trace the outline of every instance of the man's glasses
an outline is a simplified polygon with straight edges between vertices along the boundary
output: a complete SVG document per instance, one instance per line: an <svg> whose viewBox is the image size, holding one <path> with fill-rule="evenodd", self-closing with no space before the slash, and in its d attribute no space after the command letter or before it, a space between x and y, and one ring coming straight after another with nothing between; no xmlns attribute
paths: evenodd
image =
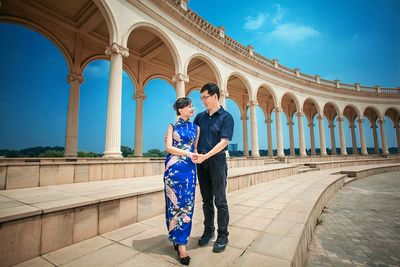
<svg viewBox="0 0 400 267"><path fill-rule="evenodd" d="M204 95L206 96L202 96L201 99L203 101L207 100L210 96L211 98L211 95Z"/></svg>

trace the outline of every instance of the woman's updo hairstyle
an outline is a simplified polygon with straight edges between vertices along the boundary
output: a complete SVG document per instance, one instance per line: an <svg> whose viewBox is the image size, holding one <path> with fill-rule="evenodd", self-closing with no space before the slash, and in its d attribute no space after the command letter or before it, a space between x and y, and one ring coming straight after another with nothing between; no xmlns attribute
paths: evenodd
<svg viewBox="0 0 400 267"><path fill-rule="evenodd" d="M177 99L173 106L173 107L179 117L180 114L179 109L184 108L188 106L192 103L190 99L186 97L182 97L178 99Z"/></svg>

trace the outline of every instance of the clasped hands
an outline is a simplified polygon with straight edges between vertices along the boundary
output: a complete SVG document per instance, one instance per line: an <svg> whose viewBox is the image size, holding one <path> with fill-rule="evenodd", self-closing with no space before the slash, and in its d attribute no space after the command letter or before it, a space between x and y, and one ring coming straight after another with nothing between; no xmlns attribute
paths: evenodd
<svg viewBox="0 0 400 267"><path fill-rule="evenodd" d="M207 159L207 157L203 154L194 153L190 153L188 156L192 161L193 162L197 164L201 164L203 161Z"/></svg>

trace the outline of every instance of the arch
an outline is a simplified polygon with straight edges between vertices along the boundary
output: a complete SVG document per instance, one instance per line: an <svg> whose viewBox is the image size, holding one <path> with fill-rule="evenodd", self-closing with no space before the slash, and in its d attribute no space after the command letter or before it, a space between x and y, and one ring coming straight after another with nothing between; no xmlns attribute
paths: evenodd
<svg viewBox="0 0 400 267"><path fill-rule="evenodd" d="M321 108L317 100L314 98L310 96L308 97L304 100L304 101L302 105L302 109L304 110L304 106L307 101L308 101L312 102L315 106L317 110L317 112L319 115L323 115L323 110L321 110Z"/></svg>
<svg viewBox="0 0 400 267"><path fill-rule="evenodd" d="M45 37L53 43L61 52L65 59L67 64L67 68L69 73L73 71L72 69L73 65L73 61L68 51L61 41L54 35L53 34L42 27L28 20L16 17L10 16L0 16L0 23L6 23L15 24L29 29L40 34Z"/></svg>
<svg viewBox="0 0 400 267"><path fill-rule="evenodd" d="M129 27L123 35L122 46L127 48L127 44L130 36L135 29L143 28L148 30L161 39L168 48L171 54L175 67L175 73L180 73L182 68L181 64L181 60L177 49L174 43L168 35L161 29L157 26L153 24L146 22L142 21L144 22L139 22L134 24Z"/></svg>
<svg viewBox="0 0 400 267"><path fill-rule="evenodd" d="M227 76L226 83L225 81L226 86L228 86L228 82L231 77L234 76L238 77L243 83L245 85L249 98L249 100L253 100L254 98L251 91L251 86L249 81L244 75L237 71L233 71Z"/></svg>
<svg viewBox="0 0 400 267"><path fill-rule="evenodd" d="M282 95L281 100L280 107L282 107L282 101L285 96L286 95L290 96L294 101L296 106L296 111L300 111L300 104L298 98L291 92L287 91Z"/></svg>
<svg viewBox="0 0 400 267"><path fill-rule="evenodd" d="M240 104L239 106L240 101L235 97L233 96L229 96L229 100L230 99L236 104L239 109L241 113L241 115L246 114L246 110L243 110L243 108Z"/></svg>
<svg viewBox="0 0 400 267"><path fill-rule="evenodd" d="M271 86L265 83L262 83L257 89L255 93L256 97L258 95L258 91L262 88L268 89L267 90L271 95L274 103L274 107L277 107L277 98L278 100L276 93Z"/></svg>
<svg viewBox="0 0 400 267"><path fill-rule="evenodd" d="M361 118L362 117L360 111L356 105L350 103L348 104L343 108L343 112L344 114L344 109L345 111L346 107L350 107L350 108L354 109L354 110L356 113L358 118Z"/></svg>
<svg viewBox="0 0 400 267"><path fill-rule="evenodd" d="M118 38L117 33L118 33L115 19L111 10L104 0L92 0L95 5L96 5L100 12L102 14L109 32L110 44L114 43L112 42L118 43Z"/></svg>
<svg viewBox="0 0 400 267"><path fill-rule="evenodd" d="M383 119L381 112L375 107L373 106L366 106L364 109L362 114L365 115L365 112L369 109L373 110L376 114L378 118L378 119L382 120L380 119Z"/></svg>
<svg viewBox="0 0 400 267"><path fill-rule="evenodd" d="M91 63L97 60L103 60L110 61L110 59L108 56L104 55L93 55L84 60L81 65L81 73L83 74L84 71L87 66ZM134 88L135 92L138 90L139 86L138 82L134 74L127 64L125 63L123 63L123 69L128 75L133 82L134 84Z"/></svg>
<svg viewBox="0 0 400 267"><path fill-rule="evenodd" d="M336 116L341 117L340 115L341 115L339 106L335 103L330 101L329 100L326 104L325 102L324 108L324 110L326 106L329 105L333 106L336 112Z"/></svg>
<svg viewBox="0 0 400 267"><path fill-rule="evenodd" d="M222 75L217 66L209 57L201 53L195 53L188 58L184 64L184 74L187 75L189 74L187 73L190 63L193 59L198 58L204 61L210 68L216 78L217 84L220 86L222 86ZM221 88L220 88L221 90L223 89Z"/></svg>
<svg viewBox="0 0 400 267"><path fill-rule="evenodd" d="M161 74L155 74L148 76L145 80L144 78L143 86L143 90L146 87L148 82L153 79L157 79L157 78L165 80L168 84L170 84L172 88L176 90L174 85L169 77L165 75Z"/></svg>
<svg viewBox="0 0 400 267"><path fill-rule="evenodd" d="M400 118L400 108L393 106L389 106L391 107L386 108L384 112L384 115L391 109L395 111Z"/></svg>

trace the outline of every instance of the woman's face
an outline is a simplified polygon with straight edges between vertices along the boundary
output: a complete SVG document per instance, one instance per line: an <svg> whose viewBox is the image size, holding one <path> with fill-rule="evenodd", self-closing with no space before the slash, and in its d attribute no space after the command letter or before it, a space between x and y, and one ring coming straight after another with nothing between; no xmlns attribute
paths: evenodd
<svg viewBox="0 0 400 267"><path fill-rule="evenodd" d="M183 108L179 109L179 111L182 117L192 117L194 114L194 108L192 103L187 106Z"/></svg>

